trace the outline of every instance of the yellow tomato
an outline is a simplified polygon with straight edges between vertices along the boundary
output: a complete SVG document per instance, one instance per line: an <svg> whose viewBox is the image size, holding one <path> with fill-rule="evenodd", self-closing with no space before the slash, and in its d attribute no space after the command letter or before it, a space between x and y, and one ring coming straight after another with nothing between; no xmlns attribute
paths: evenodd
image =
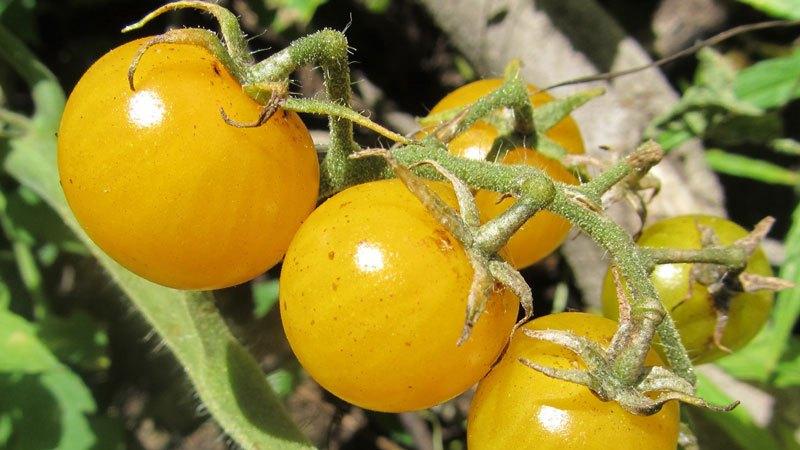
<svg viewBox="0 0 800 450"><path fill-rule="evenodd" d="M296 229L316 205L319 171L316 153L308 131L295 113L278 110L265 125L255 128L238 128L224 123L220 109L239 122L257 119L261 107L244 93L240 84L208 52L190 45L157 45L147 50L136 71L134 92L130 88L126 77L130 63L145 38L115 48L91 66L78 83L67 102L58 135L58 162L61 184L71 209L89 237L113 259L142 277L167 286L185 289L209 289L235 285L257 276L280 261Z"/></svg>
<svg viewBox="0 0 800 450"><path fill-rule="evenodd" d="M509 261L517 268L525 268L539 261L554 251L565 239L571 227L567 220L555 214L542 210L524 224L512 237L505 248ZM486 122L479 121L463 133L455 137L447 146L451 153L467 158L485 160L490 151L493 143L498 135L497 130ZM578 180L557 161L547 157L532 149L516 148L505 154L502 162L506 164L526 164L541 169L556 181L571 184L578 184ZM495 78L470 83L448 94L431 111L431 115L451 109L468 105L500 87L503 81ZM570 154L581 154L585 152L580 132L575 122L571 117L567 117L547 131L546 135L565 148ZM487 221L499 215L511 206L515 200L509 199L501 200L501 194L487 191L479 191L476 198L482 220ZM545 92L536 92L535 86L529 85L533 106L539 106L554 99Z"/></svg>
<svg viewBox="0 0 800 450"><path fill-rule="evenodd" d="M466 390L486 374L504 346L517 315L519 301L506 290L496 290L467 342L460 347L455 346L462 330L473 270L462 246L399 180L385 180L354 186L329 199L310 215L293 240L284 261L280 282L280 310L285 332L298 359L311 376L330 392L351 403L372 410L395 412L422 409L445 401ZM432 183L433 188L451 204L455 205L455 197L450 187L442 183Z"/></svg>
<svg viewBox="0 0 800 450"><path fill-rule="evenodd" d="M549 377L523 365L518 359L525 358L542 365L564 369L584 369L583 365L572 352L552 343L531 339L518 330L512 339L507 352L486 378L480 382L469 412L467 436L469 450L562 450L566 449L599 450L613 449L618 450L676 450L679 425L679 405L675 402L668 402L657 414L650 416L636 416L625 411L615 402L602 402L587 387ZM560 313L538 318L522 327L533 330L553 329L570 331L608 346L617 324L605 318L583 313ZM657 355L651 351L647 359L648 365L662 364Z"/></svg>

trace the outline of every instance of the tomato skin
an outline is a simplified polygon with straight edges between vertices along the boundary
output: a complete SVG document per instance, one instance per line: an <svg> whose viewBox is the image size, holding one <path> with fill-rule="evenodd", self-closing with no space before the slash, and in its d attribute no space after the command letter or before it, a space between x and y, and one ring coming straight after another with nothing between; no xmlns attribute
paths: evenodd
<svg viewBox="0 0 800 450"><path fill-rule="evenodd" d="M520 363L518 358L525 358L546 366L568 369L584 367L572 352L554 344L529 338L517 330L506 353L501 360L479 384L469 412L467 432L468 449L473 450L560 450L564 449L603 450L611 448L618 450L676 450L679 422L679 405L675 402L668 402L657 414L650 416L638 416L625 412L616 402L602 402L586 387L548 377ZM617 324L605 318L584 313L560 313L542 317L523 325L528 329L547 329L568 330L608 346ZM647 365L661 364L657 355L651 351L647 358Z"/></svg>
<svg viewBox="0 0 800 450"><path fill-rule="evenodd" d="M672 316L688 353L695 365L710 362L729 354L713 345L713 339L716 317L711 298L706 287L694 281L692 287L693 295L687 299L692 264L668 264L657 266L651 277L665 308ZM748 235L746 230L727 219L703 215L685 215L662 220L645 229L636 243L642 247L696 249L701 248L701 236L695 224L699 223L712 228L724 246ZM731 350L737 350L749 342L768 320L772 306L774 294L766 290L752 293L741 293L733 297L730 303L729 318L721 343ZM618 306L615 287L609 272L604 281L602 297L604 315L611 318L618 318ZM748 261L746 272L767 276L773 276L771 267L763 252L759 248Z"/></svg>
<svg viewBox="0 0 800 450"><path fill-rule="evenodd" d="M460 347L455 346L462 330L473 270L461 245L399 180L384 180L354 186L329 199L310 215L293 240L284 261L280 282L280 310L284 329L292 349L307 372L326 389L348 402L372 410L394 412L422 409L445 401L466 390L486 374L507 340L518 312L518 299L505 289L494 293L467 342ZM431 183L432 187L447 201L455 206L455 197L450 187L442 183Z"/></svg>
<svg viewBox="0 0 800 450"><path fill-rule="evenodd" d="M58 164L62 188L76 218L92 240L111 257L136 274L160 284L181 289L210 289L234 285L251 279L279 262L297 228L314 207L318 196L319 164L309 133L295 113L280 110L262 127L244 129L230 126L221 119L220 108L237 121L250 121L258 117L261 106L245 95L240 84L206 51L190 45L159 44L148 49L135 73L135 91L130 90L127 79L128 66L146 38L125 44L107 53L86 72L69 97L60 126L58 138Z"/></svg>
<svg viewBox="0 0 800 450"><path fill-rule="evenodd" d="M509 262L519 269L530 266L547 256L560 246L571 228L571 224L565 219L548 211L541 211L524 224L512 237L505 248ZM483 121L479 121L463 133L455 137L448 145L448 150L452 153L466 158L484 160L490 152L492 145L498 134L494 127ZM569 184L578 185L578 180L561 163L531 149L523 148L514 148L506 154L501 162L508 164L526 164L542 170L555 180ZM487 79L473 82L459 88L450 93L432 108L431 115L455 108L465 106L501 87L501 79ZM568 116L545 133L572 154L581 154L585 152L580 132L575 121ZM501 194L482 190L477 193L476 198L482 221L487 221L501 214L514 203L513 199L502 199ZM545 92L536 92L536 86L528 85L534 107L552 101L553 97Z"/></svg>

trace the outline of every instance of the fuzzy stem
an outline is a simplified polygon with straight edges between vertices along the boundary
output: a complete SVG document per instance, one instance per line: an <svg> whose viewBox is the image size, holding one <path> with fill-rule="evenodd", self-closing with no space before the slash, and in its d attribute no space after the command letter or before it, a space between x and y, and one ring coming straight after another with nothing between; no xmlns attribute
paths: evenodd
<svg viewBox="0 0 800 450"><path fill-rule="evenodd" d="M121 32L127 32L138 29L157 17L167 12L187 8L196 9L212 15L217 21L227 49L234 64L238 68L249 66L255 62L248 48L246 39L236 16L225 8L219 5L203 1L176 1L162 6L147 15L139 21L123 28Z"/></svg>
<svg viewBox="0 0 800 450"><path fill-rule="evenodd" d="M519 198L502 214L490 220L480 228L477 239L477 245L483 250L490 253L495 253L505 246L511 236L537 212L548 205L555 195L555 187L551 181L548 186L537 179L533 179L531 183L527 183L523 187L525 194Z"/></svg>
<svg viewBox="0 0 800 450"><path fill-rule="evenodd" d="M389 139L402 144L408 144L413 141L376 123L346 106L341 105L337 103L327 102L313 99L297 98L287 98L283 103L282 108L296 112L323 115L334 116L350 121L363 127L371 130Z"/></svg>
<svg viewBox="0 0 800 450"><path fill-rule="evenodd" d="M635 331L621 349L615 362L615 370L620 379L633 384L640 377L645 358L657 329L673 344L673 334L674 324L668 319L647 271L648 262L638 250L631 237L617 224L604 215L586 208L565 195L563 191L558 191L548 209L566 218L607 250L626 281L631 294L630 298L632 327ZM685 378L692 377L690 361L684 350L671 355L670 363L679 375Z"/></svg>
<svg viewBox="0 0 800 450"><path fill-rule="evenodd" d="M554 185L553 181L540 170L532 166L518 165L507 165L485 161L465 159L448 153L443 147L437 147L424 142L420 144L413 144L401 147L393 151L394 156L404 165L408 166L426 160L432 160L437 162L454 174L472 188L490 190L503 193L520 194L525 183L537 183L545 191L549 190L548 185ZM433 168L420 167L414 172L427 178L438 179L442 178ZM390 168L386 168L380 176L384 178L390 178L394 176Z"/></svg>
<svg viewBox="0 0 800 450"><path fill-rule="evenodd" d="M746 266L748 257L747 253L744 249L735 246L717 247L715 246L698 249L654 248L643 247L639 250L648 261L649 259L648 270L652 271L656 265L676 263L700 263L721 265L726 267L731 270L743 269Z"/></svg>
<svg viewBox="0 0 800 450"><path fill-rule="evenodd" d="M653 141L648 141L643 144L627 157L619 162L590 181L580 186L580 190L586 195L593 199L597 200L601 196L622 180L631 175L641 177L663 158L663 151L659 145Z"/></svg>
<svg viewBox="0 0 800 450"><path fill-rule="evenodd" d="M289 47L250 68L247 79L263 81L277 81L285 79L298 67L308 64L319 65L323 72L323 77L328 100L349 108L351 94L349 69L347 55L348 46L346 37L343 33L330 29L325 29L294 41ZM382 162L378 163L376 158L350 160L349 155L360 149L353 136L353 124L350 120L339 115L330 115L329 120L331 143L325 158L322 163L321 192L335 191L345 187L348 174L352 176L373 169L380 169L386 165Z"/></svg>
<svg viewBox="0 0 800 450"><path fill-rule="evenodd" d="M511 107L515 115L515 127L517 131L532 139L535 137L533 118L533 111L526 86L517 75L505 81L501 87L489 94L479 99L462 112L462 116L455 126L449 130L448 135L443 137L443 141L449 141L453 137L464 132L478 121L483 119L493 111L504 108Z"/></svg>

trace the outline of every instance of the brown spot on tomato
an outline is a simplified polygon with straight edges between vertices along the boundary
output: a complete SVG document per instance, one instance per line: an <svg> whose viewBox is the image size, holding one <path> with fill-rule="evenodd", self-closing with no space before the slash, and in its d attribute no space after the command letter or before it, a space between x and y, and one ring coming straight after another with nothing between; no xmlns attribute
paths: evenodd
<svg viewBox="0 0 800 450"><path fill-rule="evenodd" d="M333 260L335 257L335 253L334 251L330 251L328 254L328 256L329 260Z"/></svg>
<svg viewBox="0 0 800 450"><path fill-rule="evenodd" d="M434 240L438 248L444 253L450 252L454 250L455 246L451 235L445 230L441 228L437 228L434 232Z"/></svg>
<svg viewBox="0 0 800 450"><path fill-rule="evenodd" d="M212 68L214 72L217 76L221 76L221 71L219 66L216 62L212 64Z"/></svg>

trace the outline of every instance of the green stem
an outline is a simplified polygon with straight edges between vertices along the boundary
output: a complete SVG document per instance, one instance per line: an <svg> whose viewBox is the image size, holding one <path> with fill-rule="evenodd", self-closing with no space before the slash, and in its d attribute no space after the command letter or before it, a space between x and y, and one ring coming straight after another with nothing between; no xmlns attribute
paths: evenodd
<svg viewBox="0 0 800 450"><path fill-rule="evenodd" d="M660 146L653 141L647 141L627 157L603 172L593 179L581 185L579 189L590 198L599 202L599 197L628 176L632 176L640 178L645 174L656 164L663 158L663 152Z"/></svg>
<svg viewBox="0 0 800 450"><path fill-rule="evenodd" d="M336 103L304 98L288 98L283 102L283 107L288 110L303 113L333 116L348 120L363 127L371 130L389 139L402 144L408 144L413 141L376 123L348 107Z"/></svg>
<svg viewBox="0 0 800 450"><path fill-rule="evenodd" d="M147 15L139 21L122 29L123 33L141 28L150 21L166 12L188 8L200 10L213 16L219 24L226 48L234 64L234 68L239 69L252 65L255 61L248 49L247 41L235 15L225 8L217 4L204 1L176 1L162 6Z"/></svg>
<svg viewBox="0 0 800 450"><path fill-rule="evenodd" d="M462 116L455 126L442 138L445 142L462 133L468 129L478 121L483 119L496 110L511 107L515 115L515 129L533 142L535 138L535 129L533 121L533 111L526 86L517 75L507 80L496 90L478 100L465 109Z"/></svg>
<svg viewBox="0 0 800 450"><path fill-rule="evenodd" d="M504 247L513 234L517 232L534 214L544 208L553 198L555 194L555 187L551 184L549 190L538 184L534 184L524 189L528 194L519 198L503 213L485 223L479 230L476 245L487 253L496 253Z"/></svg>
<svg viewBox="0 0 800 450"><path fill-rule="evenodd" d="M290 46L252 67L247 78L254 80L267 81L279 81L285 79L298 67L308 64L319 65L322 70L328 100L349 108L351 95L350 78L347 55L348 44L344 34L335 30L325 29L294 41ZM349 174L370 171L386 165L370 166L376 161L356 160L350 159L349 155L360 149L353 136L353 123L349 119L336 115L330 115L329 122L331 140L329 149L321 166L323 176L320 182L322 192L337 191L347 186L346 180Z"/></svg>
<svg viewBox="0 0 800 450"><path fill-rule="evenodd" d="M672 322L666 314L647 270L648 262L639 251L629 234L605 215L588 209L564 194L564 191L558 191L548 209L566 218L609 252L614 264L625 278L630 294L632 328L637 331L631 334L628 340L622 347L615 361L615 370L620 379L632 384L640 377L645 358L657 329L660 336L664 336L671 345L678 345L678 351L669 355L671 365L677 374L689 380L693 380L692 365L682 345Z"/></svg>
<svg viewBox="0 0 800 450"><path fill-rule="evenodd" d="M743 269L746 267L748 256L746 251L742 248L734 246L726 246L724 247L709 247L698 249L685 249L655 248L643 247L639 250L647 260L649 260L648 270L651 272L656 265L678 263L699 263L720 265L725 266L731 270Z"/></svg>

